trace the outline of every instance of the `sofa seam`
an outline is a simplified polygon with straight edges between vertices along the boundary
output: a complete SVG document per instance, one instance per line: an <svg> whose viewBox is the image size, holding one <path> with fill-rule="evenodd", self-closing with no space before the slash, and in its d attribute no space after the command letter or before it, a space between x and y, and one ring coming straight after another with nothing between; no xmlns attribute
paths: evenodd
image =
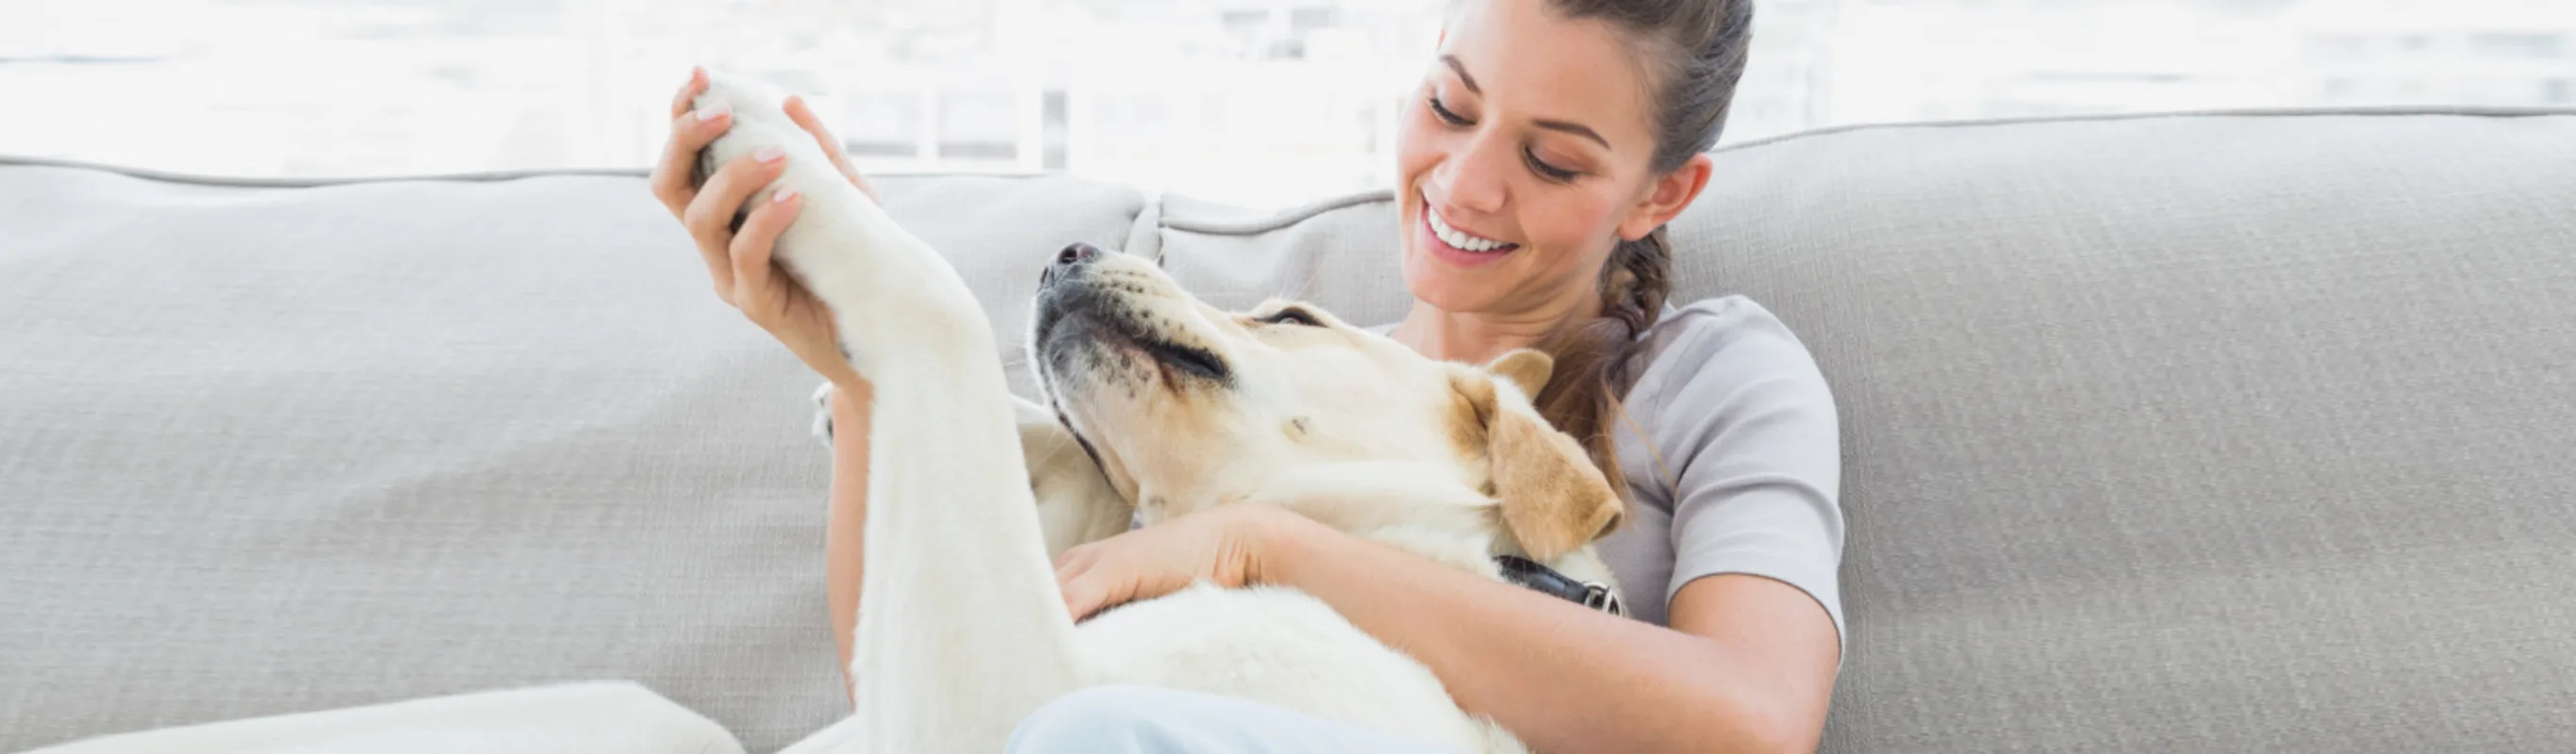
<svg viewBox="0 0 2576 754"><path fill-rule="evenodd" d="M1325 198L1296 207L1248 220L1196 220L1163 218L1162 227L1166 229L1213 235L1251 235L1273 231L1300 223L1328 212L1393 200L1393 191L1386 189L1374 189L1366 191Z"/></svg>
<svg viewBox="0 0 2576 754"><path fill-rule="evenodd" d="M2345 108L2248 108L1932 121L1855 123L1818 128L1716 147L1705 153L1714 155L1798 140L1862 131L1953 128L2052 123L2073 123L2186 118L2259 118L2324 116L2407 117L2442 116L2501 118L2576 116L2576 108L2443 106L2389 106ZM557 168L429 174L308 178L227 177L120 165L105 162L0 154L0 167L46 167L93 170L160 182L240 188L301 188L403 182L497 182L547 177L647 177L648 168ZM1250 220L1234 221L1175 220L1161 210L1166 203L1160 195L1147 198L1160 228L1216 235L1252 235L1281 229L1331 211L1391 200L1391 190L1379 189L1322 199ZM973 177L1022 179L1047 177L1048 173L927 172L882 172L877 176L910 178Z"/></svg>
<svg viewBox="0 0 2576 754"><path fill-rule="evenodd" d="M649 168L552 168L444 173L303 178L274 178L212 175L129 166L106 162L0 154L0 167L36 167L93 170L160 182L242 188L301 188L405 182L493 182L552 177L607 177L648 178ZM925 171L921 172L881 172L869 174L871 178L927 178L976 177L1010 179L1047 178L1047 173L1005 173L950 171Z"/></svg>
<svg viewBox="0 0 2576 754"><path fill-rule="evenodd" d="M1163 215L1164 195L1158 192L1144 197L1137 211L1130 219L1130 225L1123 244L1122 252L1147 258L1158 267L1163 264L1163 246L1160 233Z"/></svg>
<svg viewBox="0 0 2576 754"><path fill-rule="evenodd" d="M1955 120L1857 123L1818 128L1717 147L1704 153L1713 155L1815 137L1823 137L1861 131L1923 129L2192 118L2265 118L2331 116L2407 117L2446 116L2497 118L2576 116L2576 108L2391 106L2354 108L2251 108ZM1393 192L1384 188L1323 199L1254 219L1233 221L1173 219L1166 216L1163 221L1165 229L1213 235L1254 235L1292 226L1331 211L1391 200Z"/></svg>
<svg viewBox="0 0 2576 754"><path fill-rule="evenodd" d="M2396 106L2328 108L2221 108L2146 112L1913 121L1886 121L1833 125L1719 146L1705 152L1711 155L1801 139L1872 130L1933 129L2055 123L2075 123L2193 118L2266 118L2332 116L2399 117L2450 116L2480 118L2511 118L2576 116L2576 108L2452 106Z"/></svg>

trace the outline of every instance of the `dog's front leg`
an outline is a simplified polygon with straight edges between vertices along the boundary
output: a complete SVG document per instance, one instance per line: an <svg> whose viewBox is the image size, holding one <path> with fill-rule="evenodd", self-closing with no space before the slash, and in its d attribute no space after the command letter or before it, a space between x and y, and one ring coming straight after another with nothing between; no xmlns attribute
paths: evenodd
<svg viewBox="0 0 2576 754"><path fill-rule="evenodd" d="M988 320L954 269L833 170L816 143L782 113L779 98L719 79L695 103L702 108L722 101L737 115L726 135L709 146L705 157L718 163L769 145L786 150L790 165L777 183L751 200L764 202L770 190L794 189L806 197L798 220L777 239L775 258L834 313L840 348L874 389L862 610L852 651L859 736L872 753L997 751L1021 718L1080 683L1071 622L1054 579L1022 457L1017 423Z"/></svg>

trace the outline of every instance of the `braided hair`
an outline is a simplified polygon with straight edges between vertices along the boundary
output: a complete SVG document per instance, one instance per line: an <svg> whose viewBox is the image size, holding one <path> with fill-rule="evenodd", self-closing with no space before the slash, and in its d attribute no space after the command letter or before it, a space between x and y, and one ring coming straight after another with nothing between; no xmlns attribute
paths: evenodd
<svg viewBox="0 0 2576 754"><path fill-rule="evenodd" d="M1752 0L1546 0L1546 6L1562 19L1604 21L1637 49L1653 93L1652 114L1657 147L1649 165L1657 175L1678 169L1716 144L1749 55ZM1611 418L1622 415L1621 398L1633 385L1645 342L1639 337L1657 323L1671 291L1672 252L1667 229L1659 226L1641 239L1619 241L1604 264L1597 283L1603 308L1597 316L1567 323L1537 345L1555 360L1555 372L1534 400L1541 414L1560 430L1581 441L1594 462L1624 495L1627 487L1611 439Z"/></svg>

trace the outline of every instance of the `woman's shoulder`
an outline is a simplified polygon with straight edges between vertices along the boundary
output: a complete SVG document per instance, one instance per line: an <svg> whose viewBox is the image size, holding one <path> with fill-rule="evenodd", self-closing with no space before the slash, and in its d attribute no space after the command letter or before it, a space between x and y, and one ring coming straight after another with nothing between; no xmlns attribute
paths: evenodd
<svg viewBox="0 0 2576 754"><path fill-rule="evenodd" d="M1668 413L1674 400L1693 393L1726 392L1757 382L1784 380L1823 389L1823 379L1807 346L1779 317L1747 296L1731 295L1670 307L1647 333L1642 367L1627 397L1632 408L1645 408L1650 415ZM1705 414L1698 411L1681 411L1685 415Z"/></svg>

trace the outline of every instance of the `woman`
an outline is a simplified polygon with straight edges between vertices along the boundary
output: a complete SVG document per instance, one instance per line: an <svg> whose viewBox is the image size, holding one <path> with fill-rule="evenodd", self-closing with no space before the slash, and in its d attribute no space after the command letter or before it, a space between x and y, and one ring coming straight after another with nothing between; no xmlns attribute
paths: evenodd
<svg viewBox="0 0 2576 754"><path fill-rule="evenodd" d="M1415 302L1405 319L1382 332L1432 358L1479 363L1516 347L1538 347L1557 357L1558 371L1536 399L1551 422L1581 440L1630 497L1628 524L1599 544L1628 595L1633 618L1616 617L1512 585L1489 581L1262 506L1222 506L1067 551L1058 565L1069 608L1075 615L1172 591L1194 580L1292 585L1329 603L1359 627L1429 666L1467 711L1490 717L1541 751L1811 750L1817 745L1839 660L1839 440L1831 397L1808 352L1772 315L1738 297L1667 309L1671 259L1662 227L1700 193L1748 44L1751 0L1462 0L1451 7L1435 60L1404 117L1398 138L1403 269ZM726 227L747 196L779 174L776 154L726 164L698 191L687 180L696 151L729 125L725 114L686 112L704 77L694 76L675 102L673 138L653 180L657 194L694 235L722 295L832 381L834 426L866 428L868 386L837 358L822 307L769 266L769 245L800 204L793 195L753 210L738 233ZM1033 714L1013 739L1018 751L1422 751L1416 746L1258 704L1156 689L1110 688L1076 693ZM835 432L828 562L830 598L845 665L858 608L867 432ZM839 161L837 145L799 100L788 111Z"/></svg>

